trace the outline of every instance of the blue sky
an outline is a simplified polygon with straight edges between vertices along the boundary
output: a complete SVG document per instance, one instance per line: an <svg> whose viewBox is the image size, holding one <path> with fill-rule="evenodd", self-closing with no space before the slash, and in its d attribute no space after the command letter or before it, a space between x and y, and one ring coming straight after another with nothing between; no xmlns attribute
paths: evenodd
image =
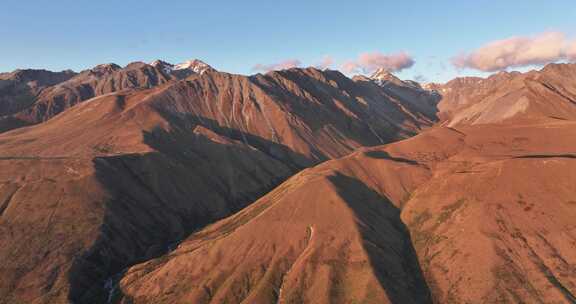
<svg viewBox="0 0 576 304"><path fill-rule="evenodd" d="M0 72L27 67L55 70L71 69L82 70L100 63L114 62L123 65L133 61L151 61L158 58L175 63L194 58L201 59L218 69L234 73L251 74L254 65L272 63L295 58L305 65L313 65L327 55L334 59L334 68L364 52L395 53L405 51L415 60L414 66L399 73L402 78L413 78L420 75L429 81L444 81L459 75L482 75L483 73L468 69L458 70L451 66L449 59L462 52L471 51L491 41L519 35L533 35L548 31L562 32L572 38L576 33L576 1L495 1L340 1L196 1L86 1L82 0L34 1L3 0L0 12L0 34L3 42L0 47Z"/></svg>

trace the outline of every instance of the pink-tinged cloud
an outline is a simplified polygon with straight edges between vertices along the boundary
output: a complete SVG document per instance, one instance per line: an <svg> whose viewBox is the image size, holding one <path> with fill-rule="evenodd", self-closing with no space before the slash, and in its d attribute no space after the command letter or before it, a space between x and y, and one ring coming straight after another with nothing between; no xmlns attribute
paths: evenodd
<svg viewBox="0 0 576 304"><path fill-rule="evenodd" d="M327 55L325 56L324 56L320 62L314 65L316 68L321 69L326 69L330 67L331 67L334 62L333 58L331 56Z"/></svg>
<svg viewBox="0 0 576 304"><path fill-rule="evenodd" d="M519 36L491 42L468 54L462 54L452 59L452 64L458 68L470 68L488 72L492 72L502 70L513 67L520 67L534 65L542 65L557 61L571 58L571 51L569 43L564 34L557 32L546 32L538 35L529 37Z"/></svg>
<svg viewBox="0 0 576 304"><path fill-rule="evenodd" d="M253 72L254 71L262 71L266 72L276 70L282 70L301 66L301 61L300 61L296 59L288 59L280 62L268 64L257 64L252 67Z"/></svg>
<svg viewBox="0 0 576 304"><path fill-rule="evenodd" d="M344 62L341 66L341 70L346 73L349 74L351 74L357 72L359 68L359 66L356 62L350 61L346 61L348 62Z"/></svg>
<svg viewBox="0 0 576 304"><path fill-rule="evenodd" d="M361 53L356 60L345 62L340 68L346 73L361 73L370 74L378 69L382 68L391 72L397 72L412 67L416 61L408 54L404 52L389 54L385 54L377 52L371 53Z"/></svg>

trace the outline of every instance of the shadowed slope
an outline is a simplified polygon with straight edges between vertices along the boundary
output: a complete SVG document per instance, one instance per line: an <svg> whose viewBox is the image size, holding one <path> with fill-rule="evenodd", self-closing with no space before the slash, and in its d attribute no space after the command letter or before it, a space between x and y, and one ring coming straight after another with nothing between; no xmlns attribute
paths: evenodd
<svg viewBox="0 0 576 304"><path fill-rule="evenodd" d="M131 268L120 283L125 303L348 303L355 301L367 303L430 303L429 293L419 269L407 230L399 219L399 211L383 197L356 180L332 171L318 174L313 170L306 170L292 178L248 208L233 216L192 235L175 250L161 258Z"/></svg>
<svg viewBox="0 0 576 304"><path fill-rule="evenodd" d="M96 158L94 162L97 180L106 188L110 198L107 204L100 235L89 250L75 263L70 272L71 291L70 299L80 302L102 302L107 296L103 287L107 279L131 264L158 256L196 229L241 209L256 198L262 195L290 174L291 170L257 150L230 142L219 142L207 137L203 131L198 129L193 133L168 133L158 130L147 136L158 152L141 155L130 155Z"/></svg>
<svg viewBox="0 0 576 304"><path fill-rule="evenodd" d="M11 86L4 88L4 82L0 79L0 105L5 98L12 107L12 111L4 113L0 110L0 133L21 127L25 125L31 125L46 121L65 110L91 98L125 90L151 88L195 74L193 67L176 70L166 69L165 63L146 64L141 62L133 62L123 68L115 64L102 64L79 73L67 72L56 73L45 71L37 71L31 70L17 71L6 75L10 75L25 72L26 88L30 87L28 91L16 90ZM206 69L214 70L207 65ZM7 114L12 114L5 117L1 117Z"/></svg>
<svg viewBox="0 0 576 304"><path fill-rule="evenodd" d="M141 98L136 94L119 99L115 96L107 96L82 105L44 125L9 132L2 140L2 214L0 218L0 237L3 244L11 244L0 250L2 273L0 280L1 297L10 303L20 300L29 303L65 302L68 295L78 303L101 302L106 296L104 287L106 279L129 264L155 256L165 251L169 244L184 237L196 228L241 208L294 172L291 168L248 145L219 135L200 126L190 129L169 128L169 123L149 109L137 107ZM81 128L66 129L69 123ZM97 130L86 137L86 130ZM26 238L26 244L19 241Z"/></svg>
<svg viewBox="0 0 576 304"><path fill-rule="evenodd" d="M322 79L324 74L316 69L287 71L288 76L297 74L299 81L287 91L265 91L255 79L265 76L246 77L210 71L175 82L145 90L137 89L108 94L82 102L43 123L6 132L0 135L0 211L0 242L10 245L0 248L0 297L8 302L47 303L61 302L90 303L104 301L117 276L128 266L161 255L171 246L197 229L233 213L254 201L283 180L304 167L334 156L342 155L363 144L374 144L411 134L419 129L409 123L403 124L405 111L393 107L396 119L380 123L375 115L390 115L375 96L369 101L348 97L333 84ZM269 75L279 88L289 82L285 77ZM355 85L340 74L334 74L342 81ZM322 119L309 113L320 113L328 118ZM305 91L297 88L306 83Z"/></svg>
<svg viewBox="0 0 576 304"><path fill-rule="evenodd" d="M368 187L358 180L341 174L327 177L336 187L338 193L355 213L359 222L359 230L362 235L365 249L374 272L391 303L431 303L431 297L427 285L421 272L418 260L412 244L408 230L400 218L400 210L393 205L389 200Z"/></svg>
<svg viewBox="0 0 576 304"><path fill-rule="evenodd" d="M54 72L43 70L26 69L24 70L19 70L9 73L0 73L0 117L16 113L24 109L32 104L37 94L45 88L65 81L77 75L72 71ZM1 131L3 126L0 126Z"/></svg>
<svg viewBox="0 0 576 304"><path fill-rule="evenodd" d="M362 149L344 158L329 161L297 174L245 210L193 234L172 252L160 258L130 268L120 283L125 303L227 303L292 303L346 303L354 301L405 303L427 301L427 284L436 303L463 303L480 301L490 303L528 303L573 302L576 283L574 223L576 189L573 184L576 167L574 160L576 126L574 122L553 121L540 124L514 125L485 125L458 128L436 128L412 138L382 147ZM413 261L414 253L410 244L414 246L419 262ZM402 222L407 224L411 238L406 234ZM419 263L427 283L421 281Z"/></svg>
<svg viewBox="0 0 576 304"><path fill-rule="evenodd" d="M220 127L236 130L284 145L316 162L344 155L361 146L381 144L410 136L431 125L432 121L421 115L416 111L410 111L393 102L379 90L368 90L335 71L321 71L311 68L306 69L293 69L248 77L224 73L207 72L200 77L193 76L184 81L178 82L155 96L150 97L150 103L156 107L158 111L172 117L193 119L193 123L207 119L217 123Z"/></svg>

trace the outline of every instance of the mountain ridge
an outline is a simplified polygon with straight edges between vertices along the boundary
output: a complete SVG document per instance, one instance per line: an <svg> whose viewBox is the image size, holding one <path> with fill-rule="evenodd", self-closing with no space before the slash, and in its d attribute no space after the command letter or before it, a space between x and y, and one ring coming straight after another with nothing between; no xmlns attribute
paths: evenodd
<svg viewBox="0 0 576 304"><path fill-rule="evenodd" d="M194 73L201 72L214 69L199 60L186 62L188 63L180 68L167 70L163 67L151 65L141 62L132 62L123 67L113 63L101 64L78 73L71 74L72 77L59 81L28 94L29 104L16 111L11 111L8 116L0 117L0 133L25 125L32 125L49 119L80 102L105 94L128 89L149 88L173 81L178 79L182 79ZM17 99L21 99L20 93L15 96L7 96Z"/></svg>
<svg viewBox="0 0 576 304"><path fill-rule="evenodd" d="M42 72L47 78L30 87L25 76L6 76L29 92L39 86L32 108L0 119L14 125L0 134L0 243L9 245L0 248L0 303L151 303L298 302L453 303L481 300L496 303L568 301L574 298L573 236L572 213L574 150L575 65L549 65L542 70L525 73L499 73L485 79L464 77L442 85L422 85L390 75L350 78L337 71L312 68L295 68L247 76L217 71L194 61L186 63L189 75L172 75L176 65L158 61L151 64L136 62L123 67L108 63L77 74ZM54 99L62 89L68 94L61 103Z"/></svg>
<svg viewBox="0 0 576 304"><path fill-rule="evenodd" d="M432 120L409 106L403 107L399 100L390 98L376 85L354 82L338 72L325 72L315 69L296 69L248 77L214 71L209 71L148 88L139 88L107 93L70 106L46 121L0 134L0 163L3 169L0 177L3 211L0 219L1 243L12 244L0 250L3 273L12 274L0 277L0 292L7 301L18 300L40 303L61 302L103 302L107 296L106 281L129 266L164 254L168 248L192 232L242 209L300 170L331 158L342 156L363 145L376 145L407 137L432 124ZM116 66L101 66L96 72L118 70ZM28 239L26 248L21 247L17 239ZM33 205L33 211L25 218L20 217ZM140 62L129 68L143 67Z"/></svg>

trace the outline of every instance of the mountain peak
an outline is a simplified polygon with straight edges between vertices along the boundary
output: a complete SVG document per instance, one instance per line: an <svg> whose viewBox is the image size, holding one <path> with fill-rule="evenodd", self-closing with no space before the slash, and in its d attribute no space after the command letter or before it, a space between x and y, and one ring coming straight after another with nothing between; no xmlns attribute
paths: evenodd
<svg viewBox="0 0 576 304"><path fill-rule="evenodd" d="M173 65L169 63L159 59L156 60L150 63L150 65L155 66L159 66L168 65L172 66Z"/></svg>
<svg viewBox="0 0 576 304"><path fill-rule="evenodd" d="M155 67L163 69L167 73L174 71L188 71L196 73L201 74L207 71L215 70L214 68L202 61L198 59L187 60L181 63L177 64L172 64L159 59L149 64Z"/></svg>
<svg viewBox="0 0 576 304"><path fill-rule="evenodd" d="M174 65L172 64L159 59L156 60L149 64L163 71L164 73L169 74L171 73L174 67Z"/></svg>
<svg viewBox="0 0 576 304"><path fill-rule="evenodd" d="M177 70L181 70L186 69L194 71L196 73L202 74L203 73L210 70L214 70L211 66L198 59L191 59L193 60L188 60L178 64L174 65L174 69Z"/></svg>
<svg viewBox="0 0 576 304"><path fill-rule="evenodd" d="M388 70L384 68L380 67L369 77L374 80L389 81L396 82L401 80L394 75Z"/></svg>
<svg viewBox="0 0 576 304"><path fill-rule="evenodd" d="M110 73L121 69L123 68L114 63L109 63L105 64L100 64L96 66L89 70L93 73L100 74L105 74Z"/></svg>

